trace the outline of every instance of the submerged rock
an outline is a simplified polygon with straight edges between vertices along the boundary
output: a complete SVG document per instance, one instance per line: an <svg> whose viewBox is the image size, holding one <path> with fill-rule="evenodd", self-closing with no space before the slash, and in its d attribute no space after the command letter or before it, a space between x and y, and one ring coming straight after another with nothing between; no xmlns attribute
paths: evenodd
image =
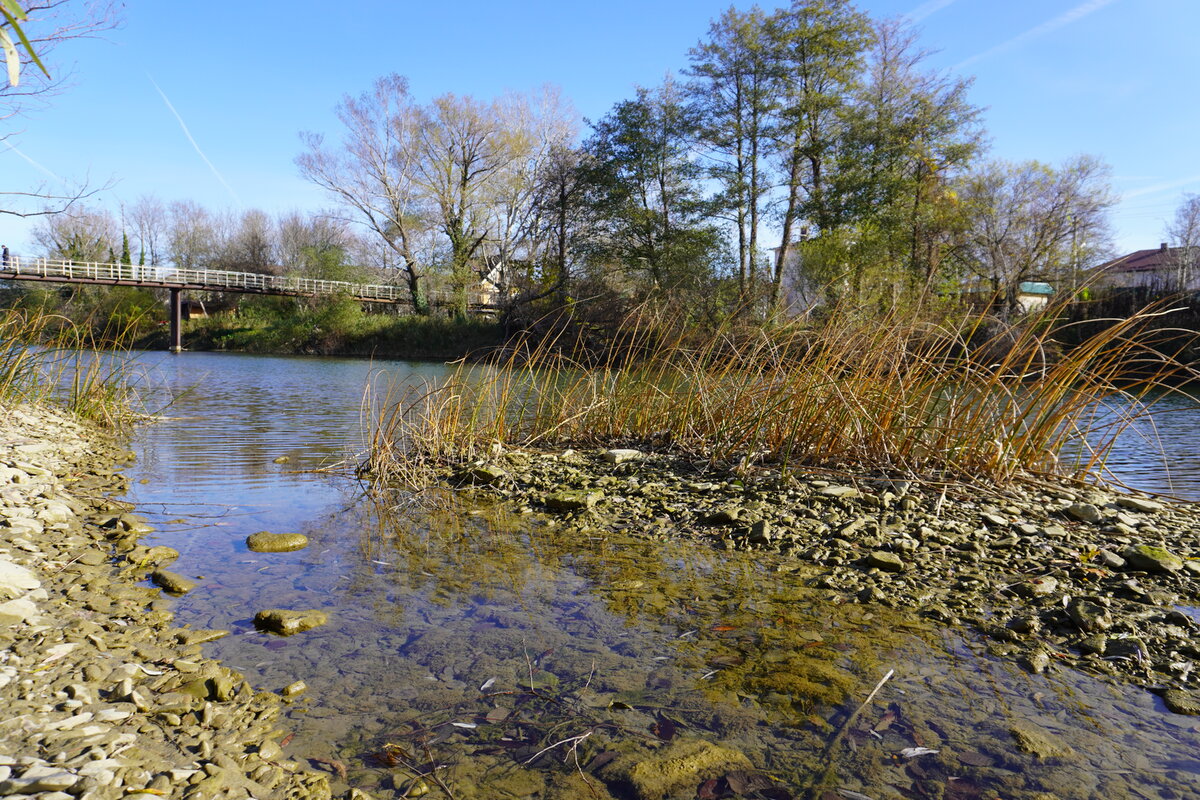
<svg viewBox="0 0 1200 800"><path fill-rule="evenodd" d="M686 740L677 742L641 761L630 757L620 759L604 770L603 778L608 782L627 785L639 800L659 800L686 790L694 791L700 782L737 770L752 770L753 766L745 755L737 751L701 740Z"/></svg>
<svg viewBox="0 0 1200 800"><path fill-rule="evenodd" d="M304 534L296 533L284 533L278 534L265 531L260 531L247 536L246 543L248 549L254 552L272 553L279 552L290 552L304 549L308 544L308 539Z"/></svg>
<svg viewBox="0 0 1200 800"><path fill-rule="evenodd" d="M327 624L327 614L316 610L299 611L272 609L258 612L254 618L254 623L257 628L284 636L288 636Z"/></svg>
<svg viewBox="0 0 1200 800"><path fill-rule="evenodd" d="M173 572L165 570L156 570L150 576L153 583L159 586L166 592L177 595L182 595L196 588L197 582Z"/></svg>
<svg viewBox="0 0 1200 800"><path fill-rule="evenodd" d="M1074 755L1073 749L1068 745L1059 743L1057 737L1029 721L1017 721L1010 726L1009 730L1019 749L1038 758L1053 758L1068 757Z"/></svg>

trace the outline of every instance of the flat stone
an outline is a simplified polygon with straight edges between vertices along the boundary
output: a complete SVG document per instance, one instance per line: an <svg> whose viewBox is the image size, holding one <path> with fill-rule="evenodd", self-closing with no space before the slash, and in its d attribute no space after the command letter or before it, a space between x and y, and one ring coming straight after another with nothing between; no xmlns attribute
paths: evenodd
<svg viewBox="0 0 1200 800"><path fill-rule="evenodd" d="M564 490L547 495L543 501L548 509L560 511L573 511L593 508L602 497L604 493L593 490Z"/></svg>
<svg viewBox="0 0 1200 800"><path fill-rule="evenodd" d="M205 643L222 638L228 635L230 631L217 629L197 629L193 630L184 630L178 631L175 635L176 640L181 644L185 645ZM178 669L178 661L176 665Z"/></svg>
<svg viewBox="0 0 1200 800"><path fill-rule="evenodd" d="M866 558L866 562L868 566L889 572L902 572L905 568L905 563L897 554L886 551L873 551Z"/></svg>
<svg viewBox="0 0 1200 800"><path fill-rule="evenodd" d="M1070 746L1059 742L1058 738L1033 723L1026 721L1019 721L1012 724L1009 730L1019 749L1038 758L1056 758L1072 756L1074 752Z"/></svg>
<svg viewBox="0 0 1200 800"><path fill-rule="evenodd" d="M610 449L603 453L603 460L612 464L618 464L642 460L645 458L645 454L635 449Z"/></svg>
<svg viewBox="0 0 1200 800"><path fill-rule="evenodd" d="M1112 619L1107 609L1099 604L1085 598L1078 598L1071 601L1066 609L1069 617L1084 632L1093 632L1107 630L1112 626Z"/></svg>
<svg viewBox="0 0 1200 800"><path fill-rule="evenodd" d="M196 588L197 582L173 572L165 570L155 570L150 576L152 581L166 592L177 595L182 595Z"/></svg>
<svg viewBox="0 0 1200 800"><path fill-rule="evenodd" d="M1059 583L1057 579L1051 576L1039 576L1020 583L1015 588L1020 595L1027 597L1042 597L1054 594L1059 589Z"/></svg>
<svg viewBox="0 0 1200 800"><path fill-rule="evenodd" d="M11 777L0 784L0 795L37 793L63 791L75 785L79 779L78 775L55 767L35 765L27 768L20 777Z"/></svg>
<svg viewBox="0 0 1200 800"><path fill-rule="evenodd" d="M1117 496L1116 502L1120 507L1139 512L1146 513L1155 513L1163 510L1164 506L1160 503L1149 499L1126 495Z"/></svg>
<svg viewBox="0 0 1200 800"><path fill-rule="evenodd" d="M686 740L675 742L655 754L633 763L621 758L612 764L612 769L605 768L604 774L606 778L611 774L619 775L619 782L629 784L638 800L660 800L686 791L694 795L697 786L704 781L735 771L753 769L750 760L740 752L702 740Z"/></svg>
<svg viewBox="0 0 1200 800"><path fill-rule="evenodd" d="M25 622L35 623L39 618L39 609L32 601L22 598L0 603L0 626L9 626Z"/></svg>
<svg viewBox="0 0 1200 800"><path fill-rule="evenodd" d="M1200 699L1188 692L1178 689L1169 689L1161 695L1163 700L1169 710L1176 714L1189 715L1200 715Z"/></svg>
<svg viewBox="0 0 1200 800"><path fill-rule="evenodd" d="M1099 508L1089 503L1075 502L1063 509L1064 514L1074 520L1087 523L1095 523L1099 522L1103 519L1103 515Z"/></svg>
<svg viewBox="0 0 1200 800"><path fill-rule="evenodd" d="M496 465L480 465L471 467L459 473L459 480L468 483L490 486L499 485L509 479L509 473Z"/></svg>
<svg viewBox="0 0 1200 800"><path fill-rule="evenodd" d="M1162 548L1149 545L1136 545L1126 549L1123 553L1130 569L1154 573L1165 573L1178 571L1184 567L1184 560Z"/></svg>
<svg viewBox="0 0 1200 800"><path fill-rule="evenodd" d="M317 610L300 611L273 609L258 612L254 618L254 623L257 628L285 636L289 636L326 624L328 615Z"/></svg>
<svg viewBox="0 0 1200 800"><path fill-rule="evenodd" d="M264 552L269 553L298 551L308 546L308 539L305 535L298 533L273 533L265 531L261 531L247 536L246 543L248 549L254 552Z"/></svg>
<svg viewBox="0 0 1200 800"><path fill-rule="evenodd" d="M24 567L4 559L0 559L0 599L9 599L23 595L27 592L40 587L40 581L34 573Z"/></svg>
<svg viewBox="0 0 1200 800"><path fill-rule="evenodd" d="M854 487L839 485L825 486L817 491L819 495L830 497L851 499L859 496L859 490Z"/></svg>

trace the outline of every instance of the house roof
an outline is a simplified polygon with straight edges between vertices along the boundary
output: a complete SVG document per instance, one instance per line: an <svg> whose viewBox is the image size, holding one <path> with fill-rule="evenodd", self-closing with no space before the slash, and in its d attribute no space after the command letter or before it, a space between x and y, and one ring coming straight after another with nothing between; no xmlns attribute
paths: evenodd
<svg viewBox="0 0 1200 800"><path fill-rule="evenodd" d="M1164 243L1159 248L1138 250L1107 262L1096 267L1094 270L1108 272L1138 272L1155 271L1171 267L1171 257L1179 252L1182 248L1170 248Z"/></svg>
<svg viewBox="0 0 1200 800"><path fill-rule="evenodd" d="M1049 283L1043 282L1026 281L1019 283L1018 288L1019 293L1023 294L1046 295L1054 294L1054 289Z"/></svg>

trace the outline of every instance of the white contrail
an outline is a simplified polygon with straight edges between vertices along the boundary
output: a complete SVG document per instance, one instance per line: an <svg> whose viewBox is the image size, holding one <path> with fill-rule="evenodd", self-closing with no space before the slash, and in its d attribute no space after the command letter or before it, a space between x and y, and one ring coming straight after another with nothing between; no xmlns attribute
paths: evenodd
<svg viewBox="0 0 1200 800"><path fill-rule="evenodd" d="M1088 15L1109 5L1117 0L1088 0L1052 19L1047 21L987 50L967 58L956 65L951 69L959 70L974 63L1020 46L1027 42L1045 35L1077 21Z"/></svg>
<svg viewBox="0 0 1200 800"><path fill-rule="evenodd" d="M909 21L915 23L956 2L956 0L927 0L918 7L904 15Z"/></svg>
<svg viewBox="0 0 1200 800"><path fill-rule="evenodd" d="M150 75L146 75L150 81L176 119L185 135L197 153L221 184L226 188L237 205L242 206L240 198L234 190L204 153L192 135L183 119L163 91Z"/></svg>
<svg viewBox="0 0 1200 800"><path fill-rule="evenodd" d="M1193 175L1193 176L1162 183L1127 192L1122 195L1122 200L1126 200L1140 196L1153 194L1189 185L1195 183L1200 182L1200 175Z"/></svg>
<svg viewBox="0 0 1200 800"><path fill-rule="evenodd" d="M64 180L52 171L36 161L23 152L10 142L4 140L7 149L13 152L35 168L57 181L63 184Z"/></svg>

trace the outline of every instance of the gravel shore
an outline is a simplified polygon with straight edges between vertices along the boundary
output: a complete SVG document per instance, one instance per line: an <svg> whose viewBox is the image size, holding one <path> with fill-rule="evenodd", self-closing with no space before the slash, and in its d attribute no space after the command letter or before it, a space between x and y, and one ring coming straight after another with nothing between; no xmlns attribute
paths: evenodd
<svg viewBox="0 0 1200 800"><path fill-rule="evenodd" d="M149 800L156 798L330 798L327 779L288 759L280 744L285 734L274 726L282 701L276 695L254 691L239 674L202 655L201 644L225 633L173 627L167 598L144 580L178 555L168 547L144 547L138 540L149 528L119 496L126 482L118 467L133 457L93 430L47 408L7 407L0 419L0 707L0 796L68 800L73 797Z"/></svg>
<svg viewBox="0 0 1200 800"><path fill-rule="evenodd" d="M690 537L721 548L778 553L799 569L817 568L808 585L825 592L829 603L877 604L911 611L943 625L982 633L988 650L1037 674L1064 666L1117 677L1161 694L1172 713L1200 714L1200 645L1200 506L1090 486L1030 481L1010 487L980 487L870 475L842 475L761 468L723 470L670 453L614 449L555 453L510 451L468 466L444 469L444 479L495 496L523 511L556 513L583 535L616 528L652 536Z"/></svg>

